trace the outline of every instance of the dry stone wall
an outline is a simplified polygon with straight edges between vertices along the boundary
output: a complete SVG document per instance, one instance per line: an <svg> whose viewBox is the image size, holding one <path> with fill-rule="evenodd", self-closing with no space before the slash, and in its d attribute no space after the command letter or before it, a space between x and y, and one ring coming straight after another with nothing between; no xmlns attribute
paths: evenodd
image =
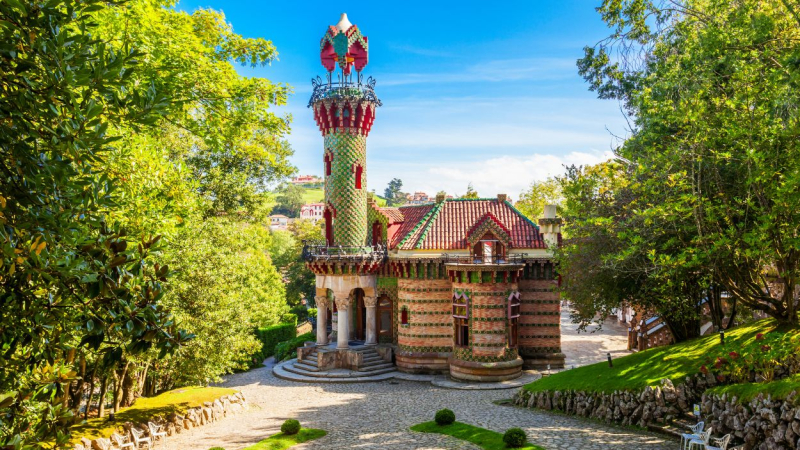
<svg viewBox="0 0 800 450"><path fill-rule="evenodd" d="M201 406L188 409L184 414L173 414L167 417L152 418L152 422L162 426L168 437L169 436L214 422L230 415L244 411L248 405L241 391L234 394L223 396L211 402L206 402ZM101 450L109 450L113 447L109 438L100 438L92 440L81 438L81 446L86 449ZM149 436L149 430L146 423L135 423L127 422L120 424L121 431L118 433L128 437L129 442L133 442L130 429L135 428L142 431Z"/></svg>

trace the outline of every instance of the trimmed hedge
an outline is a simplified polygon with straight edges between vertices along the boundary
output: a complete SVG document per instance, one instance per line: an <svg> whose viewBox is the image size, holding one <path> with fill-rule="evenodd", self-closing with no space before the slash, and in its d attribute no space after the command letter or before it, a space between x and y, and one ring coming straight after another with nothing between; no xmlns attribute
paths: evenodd
<svg viewBox="0 0 800 450"><path fill-rule="evenodd" d="M449 425L455 422L455 415L453 411L449 409L443 409L438 411L435 415L435 422L439 425Z"/></svg>
<svg viewBox="0 0 800 450"><path fill-rule="evenodd" d="M250 357L250 367L255 367L260 366L265 359L275 354L275 348L278 343L286 341L295 338L296 334L296 326L290 322L281 324L255 329L254 333L256 337L262 344L262 348Z"/></svg>
<svg viewBox="0 0 800 450"><path fill-rule="evenodd" d="M274 354L276 362L280 362L290 356L294 353L296 358L296 349L301 346L302 346L305 341L315 341L316 337L315 333L309 332L284 342L282 342L276 345Z"/></svg>
<svg viewBox="0 0 800 450"><path fill-rule="evenodd" d="M301 427L299 421L295 419L288 419L282 424L281 428L281 432L287 435L294 435L299 432Z"/></svg>
<svg viewBox="0 0 800 450"><path fill-rule="evenodd" d="M527 440L526 433L522 429L515 427L507 430L503 436L503 441L508 447L513 448L517 448L521 447L526 444Z"/></svg>

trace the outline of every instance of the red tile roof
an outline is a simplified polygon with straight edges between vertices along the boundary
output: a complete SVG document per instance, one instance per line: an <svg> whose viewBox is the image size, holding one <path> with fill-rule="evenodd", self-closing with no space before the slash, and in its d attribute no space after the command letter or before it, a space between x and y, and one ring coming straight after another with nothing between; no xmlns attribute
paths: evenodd
<svg viewBox="0 0 800 450"><path fill-rule="evenodd" d="M404 220L400 226L399 230L395 234L390 244L390 248L396 248L400 241L407 235L414 230L416 226L420 223L427 213L430 212L434 205L432 204L421 205L407 206L398 208L404 218Z"/></svg>
<svg viewBox="0 0 800 450"><path fill-rule="evenodd" d="M399 223L404 222L404 216L400 209L395 207L381 207L377 210L389 219L389 223Z"/></svg>
<svg viewBox="0 0 800 450"><path fill-rule="evenodd" d="M458 199L456 200L446 200L440 203L399 208L406 218L389 247L407 250L414 249L429 249L444 250L467 249L467 235L487 214L491 214L509 233L511 240L511 248L547 248L537 226L509 203L495 199Z"/></svg>

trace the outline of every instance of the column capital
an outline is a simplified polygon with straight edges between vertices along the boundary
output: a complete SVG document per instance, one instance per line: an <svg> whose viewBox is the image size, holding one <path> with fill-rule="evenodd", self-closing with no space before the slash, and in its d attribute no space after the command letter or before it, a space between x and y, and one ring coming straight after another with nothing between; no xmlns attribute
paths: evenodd
<svg viewBox="0 0 800 450"><path fill-rule="evenodd" d="M318 309L319 308L328 308L330 305L330 301L327 296L315 296L315 303Z"/></svg>
<svg viewBox="0 0 800 450"><path fill-rule="evenodd" d="M377 304L377 297L373 296L364 296L363 300L365 307L375 307Z"/></svg>
<svg viewBox="0 0 800 450"><path fill-rule="evenodd" d="M334 299L336 306L339 311L344 310L348 308L352 301L352 297L348 294L334 293L335 297Z"/></svg>

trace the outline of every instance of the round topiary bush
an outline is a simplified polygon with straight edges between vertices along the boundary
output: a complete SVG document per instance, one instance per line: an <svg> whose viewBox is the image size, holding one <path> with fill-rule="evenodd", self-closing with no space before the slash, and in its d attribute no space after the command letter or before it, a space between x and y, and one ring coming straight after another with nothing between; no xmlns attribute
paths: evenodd
<svg viewBox="0 0 800 450"><path fill-rule="evenodd" d="M439 426L448 425L454 423L455 419L455 415L453 411L449 409L442 409L437 412L435 416L435 421Z"/></svg>
<svg viewBox="0 0 800 450"><path fill-rule="evenodd" d="M281 428L281 432L287 435L293 435L299 432L301 427L299 421L292 419L288 419L282 424Z"/></svg>
<svg viewBox="0 0 800 450"><path fill-rule="evenodd" d="M521 447L526 444L527 438L526 433L522 429L518 428L512 428L507 430L503 436L503 441L507 447L513 448L517 448Z"/></svg>

